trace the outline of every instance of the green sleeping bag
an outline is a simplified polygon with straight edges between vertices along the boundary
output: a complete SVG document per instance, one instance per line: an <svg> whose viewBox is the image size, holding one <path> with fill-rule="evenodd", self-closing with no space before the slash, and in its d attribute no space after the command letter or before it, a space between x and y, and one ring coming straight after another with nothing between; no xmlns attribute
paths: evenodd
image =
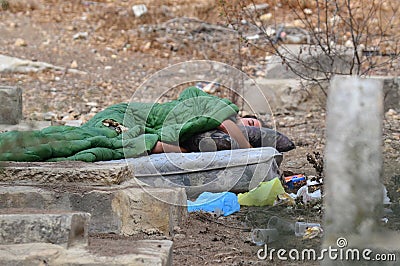
<svg viewBox="0 0 400 266"><path fill-rule="evenodd" d="M189 87L182 92L177 100L164 103L142 103L136 102L115 104L98 113L90 120L80 127L62 126L51 126L42 130L28 131L11 131L0 134L0 161L51 161L76 160L90 162L120 159L145 155L160 141L176 145L198 133L204 132L218 127L222 122L231 116L236 115L238 111L238 107L228 100L219 98L208 94L195 87ZM110 126L107 121L111 121L120 127Z"/></svg>

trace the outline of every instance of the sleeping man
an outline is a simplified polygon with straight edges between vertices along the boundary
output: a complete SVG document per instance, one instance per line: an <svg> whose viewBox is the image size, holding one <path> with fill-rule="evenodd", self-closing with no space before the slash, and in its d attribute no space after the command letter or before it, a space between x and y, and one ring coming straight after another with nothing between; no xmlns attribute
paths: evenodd
<svg viewBox="0 0 400 266"><path fill-rule="evenodd" d="M0 161L54 161L75 160L88 162L114 160L146 155L152 153L173 152L208 151L216 150L268 146L276 147L283 152L294 148L293 144L289 139L275 131L263 128L258 120L242 118L236 119L239 109L236 105L227 99L222 99L202 91L195 87L189 87L182 92L178 99L163 103L145 103L135 102L115 104L98 113L90 120L80 127L62 126L51 126L41 130L27 131L11 131L0 134ZM209 133L216 140L214 148L204 148L201 139L206 140ZM221 142L220 137L226 141Z"/></svg>
<svg viewBox="0 0 400 266"><path fill-rule="evenodd" d="M151 152L153 153L172 152L210 152L222 150L239 149L241 148L238 141L232 134L232 128L230 132L226 128L227 121L224 121L218 128L197 134L182 143L178 147L160 142L159 141ZM261 122L254 118L242 118L238 117L236 122L238 133L246 139L245 145L252 147L273 147L280 152L286 152L295 148L294 144L288 137L277 131L267 128L261 126Z"/></svg>

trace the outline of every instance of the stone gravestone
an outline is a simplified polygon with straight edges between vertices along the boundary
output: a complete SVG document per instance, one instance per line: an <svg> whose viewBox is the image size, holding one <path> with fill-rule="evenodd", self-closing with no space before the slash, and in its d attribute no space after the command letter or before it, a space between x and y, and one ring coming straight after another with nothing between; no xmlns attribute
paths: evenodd
<svg viewBox="0 0 400 266"><path fill-rule="evenodd" d="M22 118L22 92L21 88L17 87L5 86L0 86L0 124L18 124Z"/></svg>
<svg viewBox="0 0 400 266"><path fill-rule="evenodd" d="M382 168L382 132L383 110L383 80L371 79L363 79L355 77L342 77L338 76L332 80L327 103L327 142L325 154L326 188L325 203L326 207L325 216L325 227L324 248L330 247L344 250L352 247L359 248L372 246L379 247L375 240L378 230L378 222L381 217L383 206L383 188L380 179ZM339 261L325 260L323 265L349 265L351 261Z"/></svg>

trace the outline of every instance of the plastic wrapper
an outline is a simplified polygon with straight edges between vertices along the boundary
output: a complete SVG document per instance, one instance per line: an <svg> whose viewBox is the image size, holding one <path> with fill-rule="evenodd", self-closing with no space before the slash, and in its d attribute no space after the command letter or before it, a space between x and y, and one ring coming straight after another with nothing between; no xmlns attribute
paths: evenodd
<svg viewBox="0 0 400 266"><path fill-rule="evenodd" d="M275 178L267 182L262 182L255 188L246 193L242 193L238 194L238 200L240 205L247 206L260 206L273 205L278 195L285 193L284 189L279 179L280 178Z"/></svg>
<svg viewBox="0 0 400 266"><path fill-rule="evenodd" d="M187 201L188 207L188 212L199 211L212 212L210 213L222 214L225 216L229 215L235 212L240 210L240 206L236 194L229 192L214 193L208 192L202 192L199 196L194 202L189 200Z"/></svg>

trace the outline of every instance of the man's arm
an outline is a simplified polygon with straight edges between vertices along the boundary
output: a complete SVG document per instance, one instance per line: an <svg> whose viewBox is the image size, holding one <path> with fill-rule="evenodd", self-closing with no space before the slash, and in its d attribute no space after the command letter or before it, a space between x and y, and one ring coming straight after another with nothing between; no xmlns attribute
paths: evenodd
<svg viewBox="0 0 400 266"><path fill-rule="evenodd" d="M238 142L240 148L253 148L245 137L240 129L233 121L229 120L226 120L221 123L221 125L217 128L229 135L233 138Z"/></svg>
<svg viewBox="0 0 400 266"><path fill-rule="evenodd" d="M188 152L187 150L179 146L174 145L165 143L160 141L158 141L155 146L151 151L151 153L173 153L173 152L177 153L184 152Z"/></svg>

